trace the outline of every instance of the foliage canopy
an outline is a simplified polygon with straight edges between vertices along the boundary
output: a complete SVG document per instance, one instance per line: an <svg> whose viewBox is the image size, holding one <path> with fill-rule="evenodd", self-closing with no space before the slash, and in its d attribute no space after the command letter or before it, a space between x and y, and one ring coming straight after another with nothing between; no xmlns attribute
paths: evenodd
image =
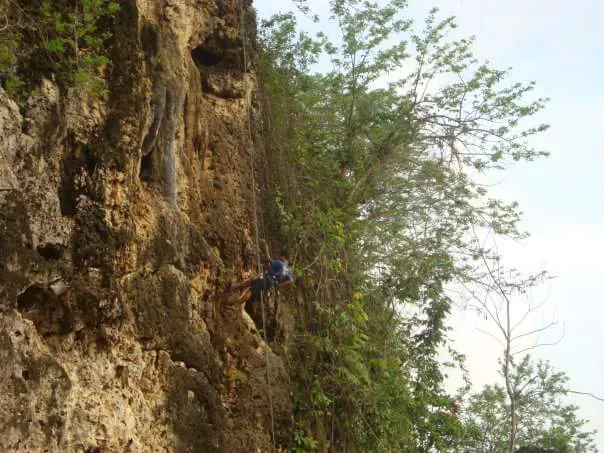
<svg viewBox="0 0 604 453"><path fill-rule="evenodd" d="M508 82L509 70L499 70L477 60L471 52L473 39L449 39L457 25L452 17L441 19L434 8L419 29L405 15L406 1L370 2L331 0L329 23L338 29L337 39L320 32L315 37L298 29L295 13L279 14L263 22L260 35L262 65L267 99L273 185L283 241L303 272L303 289L307 305L296 308L301 329L289 352L295 375L296 451L311 451L328 443L341 452L353 446L358 451L460 451L470 425L458 416L458 402L443 389L446 369L437 356L447 341L446 319L452 303L450 283L487 284L483 259L500 260L496 251L485 249L471 234L479 228L503 237L525 237L518 227L520 216L518 205L492 198L475 176L520 161L530 161L548 154L530 146L530 138L548 128L534 123L533 116L543 108L547 100L531 98L534 83ZM453 366L462 365L463 357L452 351ZM298 2L305 12L311 14L304 2Z"/></svg>

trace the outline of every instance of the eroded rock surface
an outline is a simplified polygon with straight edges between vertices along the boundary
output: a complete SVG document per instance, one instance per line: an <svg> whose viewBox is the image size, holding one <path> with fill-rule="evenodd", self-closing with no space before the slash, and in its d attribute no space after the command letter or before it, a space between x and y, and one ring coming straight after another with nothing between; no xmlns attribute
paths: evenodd
<svg viewBox="0 0 604 453"><path fill-rule="evenodd" d="M22 109L0 91L0 349L0 452L267 452L271 444L267 356L270 366L277 444L284 451L289 450L291 417L288 376L281 358L267 349L252 319L224 303L231 296L230 283L249 274L255 260L250 151L256 160L259 187L263 180L260 114L253 57L244 73L239 0L122 1L113 51L109 100L96 100L83 93L63 91L46 79ZM243 16L250 34L254 19L247 3ZM246 117L249 108L255 147L250 146Z"/></svg>

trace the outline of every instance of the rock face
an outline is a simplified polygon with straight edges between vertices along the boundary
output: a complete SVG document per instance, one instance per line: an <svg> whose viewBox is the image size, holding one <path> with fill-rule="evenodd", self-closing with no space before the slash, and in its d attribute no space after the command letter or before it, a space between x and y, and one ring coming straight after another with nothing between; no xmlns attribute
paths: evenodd
<svg viewBox="0 0 604 453"><path fill-rule="evenodd" d="M111 93L107 100L97 100L76 91L64 92L46 79L21 109L0 90L0 361L0 452L256 452L271 450L271 396L277 448L290 450L291 418L288 375L282 359L267 348L251 318L226 303L232 298L231 282L248 276L255 264L252 161L260 188L264 179L260 113L252 47L245 50L251 57L244 72L242 18L249 36L253 36L254 17L247 1L242 12L239 0L128 0L121 3L109 78ZM254 146L250 140L246 118L249 110ZM267 387L267 360L271 386Z"/></svg>

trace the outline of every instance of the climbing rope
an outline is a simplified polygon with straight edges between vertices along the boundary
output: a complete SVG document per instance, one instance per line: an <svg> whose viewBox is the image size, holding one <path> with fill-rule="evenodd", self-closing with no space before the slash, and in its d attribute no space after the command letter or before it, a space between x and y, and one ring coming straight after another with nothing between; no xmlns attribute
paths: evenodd
<svg viewBox="0 0 604 453"><path fill-rule="evenodd" d="M257 263L258 269L262 269L260 254L260 248L259 231L257 211L256 190L254 160L254 146L251 126L250 103L247 99L244 99L244 107L246 111L246 117L248 137L250 145L249 151L251 175L252 179L252 203L255 233L255 240ZM270 366L269 346L266 325L266 320L264 298L264 291L260 291L260 297L263 333L265 344L266 375L268 391L271 426L272 452L276 452L274 412ZM239 4L240 8L240 21L243 51L243 72L244 82L248 82L245 77L247 73L247 38L244 20L244 9L243 0L240 0ZM248 92L246 89L246 97Z"/></svg>

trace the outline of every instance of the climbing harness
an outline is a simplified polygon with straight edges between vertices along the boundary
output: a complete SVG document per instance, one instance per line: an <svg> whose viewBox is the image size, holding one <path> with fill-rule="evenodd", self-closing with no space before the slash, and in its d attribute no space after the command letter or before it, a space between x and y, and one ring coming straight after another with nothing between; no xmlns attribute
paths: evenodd
<svg viewBox="0 0 604 453"><path fill-rule="evenodd" d="M249 151L252 182L252 201L255 235L255 241L258 269L261 269L260 248L259 232L257 210L256 190L254 160L254 146L251 126L250 103L247 99L247 89L244 101L244 106L246 113L246 117L248 138L250 146ZM266 325L266 320L264 300L264 291L260 291L260 297L263 333L265 343L266 377L267 381L271 427L272 451L276 453L276 448L275 429L273 399L271 382L269 346ZM244 9L243 0L240 0L239 4L240 8L240 32L242 37L243 55L243 72L244 84L247 83L245 75L247 74L247 39L244 20Z"/></svg>

